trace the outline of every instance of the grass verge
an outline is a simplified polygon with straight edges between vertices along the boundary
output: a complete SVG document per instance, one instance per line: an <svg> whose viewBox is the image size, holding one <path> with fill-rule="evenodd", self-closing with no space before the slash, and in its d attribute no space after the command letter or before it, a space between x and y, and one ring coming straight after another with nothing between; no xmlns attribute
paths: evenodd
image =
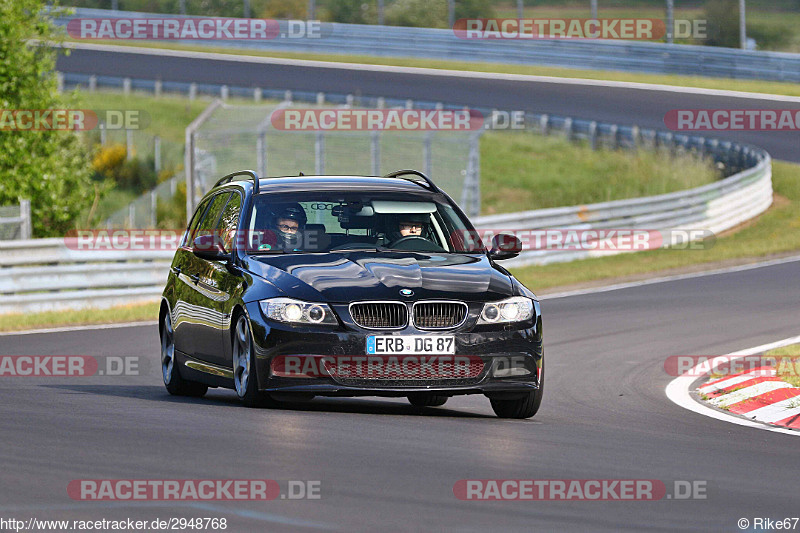
<svg viewBox="0 0 800 533"><path fill-rule="evenodd" d="M734 232L719 237L711 248L703 250L676 250L664 249L580 260L567 263L524 267L513 269L515 275L534 291L599 281L610 282L636 275L666 273L676 269L713 264L736 259L763 257L800 250L800 165L773 161L773 184L775 199L770 209Z"/></svg>
<svg viewBox="0 0 800 533"><path fill-rule="evenodd" d="M765 353L765 356L785 357L788 358L778 363L775 376L791 384L795 387L800 387L800 344L791 345L771 350Z"/></svg>
<svg viewBox="0 0 800 533"><path fill-rule="evenodd" d="M159 42L96 41L97 44L102 44L203 52L211 52L224 54L351 63L468 71L530 75L656 84L711 89L796 96L800 96L800 85L795 83L754 80L747 80L659 74L631 73L617 71L580 69L542 66L533 66L477 62L449 61L434 59L405 58L338 54L324 54L268 51L185 45Z"/></svg>
<svg viewBox="0 0 800 533"><path fill-rule="evenodd" d="M483 135L480 142L482 214L505 213L552 207L575 205L654 195L692 188L713 182L718 176L710 162L687 156L673 157L668 154L642 150L636 152L604 150L593 151L587 143L576 144L560 136L545 137L537 134L521 132L494 132Z"/></svg>
<svg viewBox="0 0 800 533"><path fill-rule="evenodd" d="M13 314L0 315L0 331L5 332L53 327L148 321L154 321L158 318L159 302L112 307L107 309L90 309L63 311L53 311L37 313Z"/></svg>

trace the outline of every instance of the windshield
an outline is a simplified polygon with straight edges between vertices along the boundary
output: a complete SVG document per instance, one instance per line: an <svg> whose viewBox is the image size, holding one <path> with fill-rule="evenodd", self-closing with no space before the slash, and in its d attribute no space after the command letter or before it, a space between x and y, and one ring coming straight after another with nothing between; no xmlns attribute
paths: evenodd
<svg viewBox="0 0 800 533"><path fill-rule="evenodd" d="M262 194L255 197L247 228L249 253L328 252L363 250L396 250L431 253L481 253L486 250L471 226L449 205L435 201L428 197L370 194L326 193L290 195Z"/></svg>

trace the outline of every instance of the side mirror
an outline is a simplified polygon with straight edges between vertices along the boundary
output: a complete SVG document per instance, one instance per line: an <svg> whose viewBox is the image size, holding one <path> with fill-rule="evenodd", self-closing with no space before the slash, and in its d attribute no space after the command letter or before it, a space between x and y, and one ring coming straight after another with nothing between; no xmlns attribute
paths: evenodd
<svg viewBox="0 0 800 533"><path fill-rule="evenodd" d="M230 258L216 236L214 235L202 235L195 238L192 244L192 251L194 255L202 259L214 261L227 260Z"/></svg>
<svg viewBox="0 0 800 533"><path fill-rule="evenodd" d="M493 237L491 248L489 252L489 257L494 260L501 260L513 258L518 256L522 250L522 243L516 236L509 234L498 234Z"/></svg>

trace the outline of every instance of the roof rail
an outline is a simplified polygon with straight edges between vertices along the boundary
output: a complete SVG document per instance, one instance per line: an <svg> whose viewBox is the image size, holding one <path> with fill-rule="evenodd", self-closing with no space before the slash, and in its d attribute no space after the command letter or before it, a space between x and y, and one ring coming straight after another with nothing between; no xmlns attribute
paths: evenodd
<svg viewBox="0 0 800 533"><path fill-rule="evenodd" d="M396 171L386 174L381 177L388 178L402 178L420 184L424 184L424 186L433 191L440 192L440 190L432 180L425 174L419 171L411 169L405 169ZM415 176L422 179L422 180L410 178L404 178L404 176Z"/></svg>
<svg viewBox="0 0 800 533"><path fill-rule="evenodd" d="M234 172L225 176L216 182L214 188L226 183L233 181L243 181L241 180L234 180L235 177L240 176L248 176L247 180L252 180L254 184L254 189L253 193L258 195L259 191L259 183L260 179L258 175L255 171L251 170L242 170L240 171Z"/></svg>

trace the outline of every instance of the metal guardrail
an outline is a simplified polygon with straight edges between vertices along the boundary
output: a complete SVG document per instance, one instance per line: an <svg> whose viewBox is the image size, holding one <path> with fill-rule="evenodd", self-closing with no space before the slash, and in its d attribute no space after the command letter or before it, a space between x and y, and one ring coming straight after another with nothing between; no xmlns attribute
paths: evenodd
<svg viewBox="0 0 800 533"><path fill-rule="evenodd" d="M33 240L0 242L0 314L62 310L90 307L104 307L156 300L163 290L174 251L83 251L69 248L65 239L51 238Z"/></svg>
<svg viewBox="0 0 800 533"><path fill-rule="evenodd" d="M453 30L330 23L320 23L320 38L274 39L263 41L206 40L178 41L185 44L294 52L428 58L455 61L474 61L621 71L799 82L800 78L800 54L756 51L688 45L627 41L557 39L553 40L469 40L457 38ZM77 8L74 17L91 18L165 17L159 14ZM288 21L279 21L281 34L287 33ZM56 22L65 26L71 17L64 17Z"/></svg>

